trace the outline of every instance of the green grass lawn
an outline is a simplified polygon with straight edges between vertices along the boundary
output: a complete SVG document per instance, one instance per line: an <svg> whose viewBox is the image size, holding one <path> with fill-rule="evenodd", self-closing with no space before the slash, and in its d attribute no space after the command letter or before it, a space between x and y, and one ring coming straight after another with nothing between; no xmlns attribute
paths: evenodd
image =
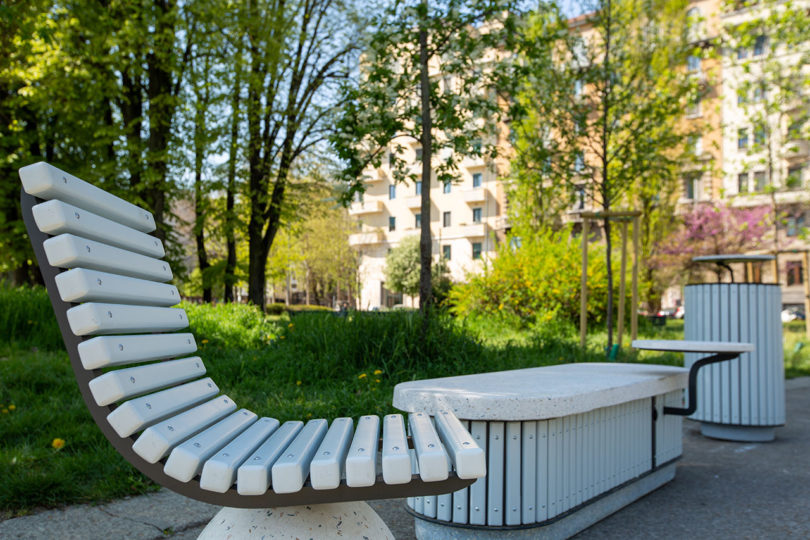
<svg viewBox="0 0 810 540"><path fill-rule="evenodd" d="M280 420L382 414L392 411L391 402L395 383L408 380L571 362L604 361L605 331L594 330L589 336L587 350L580 350L575 329L542 327L519 330L491 321L461 323L445 317L432 319L425 340L420 338L422 320L415 313L359 314L344 318L318 313L267 317L245 306L186 306L209 375L241 406ZM15 307L20 313L0 316L0 325L15 325L6 343L0 345L0 518L25 514L38 507L101 501L156 489L115 452L91 420L78 391L64 351L53 337L53 321L39 303L48 300L34 295ZM786 324L786 372L789 376L810 375L810 351L801 325ZM681 364L681 359L672 354L629 351L626 342L618 361ZM642 322L640 338L681 339L683 330L681 321L669 321L665 328L654 327ZM3 294L0 290L0 314L3 310Z"/></svg>

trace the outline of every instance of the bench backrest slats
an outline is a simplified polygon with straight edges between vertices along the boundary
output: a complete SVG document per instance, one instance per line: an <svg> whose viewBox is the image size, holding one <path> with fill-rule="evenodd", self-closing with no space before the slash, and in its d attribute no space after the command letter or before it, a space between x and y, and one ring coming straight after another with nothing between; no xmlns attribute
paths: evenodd
<svg viewBox="0 0 810 540"><path fill-rule="evenodd" d="M126 438L150 425L163 420L179 412L187 409L213 397L219 393L219 389L211 378L204 378L199 380L126 401L117 407L107 416L107 420L121 438Z"/></svg>
<svg viewBox="0 0 810 540"><path fill-rule="evenodd" d="M309 474L310 462L327 431L328 425L327 421L323 419L313 419L308 422L273 465L271 469L271 473L273 490L277 493L293 493L301 490Z"/></svg>
<svg viewBox="0 0 810 540"><path fill-rule="evenodd" d="M113 195L47 163L41 162L21 168L19 174L24 188L27 193L42 199L58 199L86 210L144 232L153 232L156 228L154 218L150 212Z"/></svg>
<svg viewBox="0 0 810 540"><path fill-rule="evenodd" d="M72 331L78 336L120 333L132 333L159 332L179 330L188 327L188 318L184 310L180 308L173 308L118 304L88 302L72 308L67 312L68 319Z"/></svg>
<svg viewBox="0 0 810 540"><path fill-rule="evenodd" d="M388 414L383 419L383 436L381 465L383 478L387 484L404 484L411 481L412 467L404 421L402 414Z"/></svg>
<svg viewBox="0 0 810 540"><path fill-rule="evenodd" d="M300 421L287 421L282 425L246 459L242 465L237 469L237 490L240 495L262 495L266 493L269 487L271 478L271 468L281 454L303 428L304 424Z"/></svg>
<svg viewBox="0 0 810 540"><path fill-rule="evenodd" d="M375 415L366 415L359 418L353 440L346 459L346 482L351 487L364 487L372 485L376 478L376 467L380 422L379 417Z"/></svg>
<svg viewBox="0 0 810 540"><path fill-rule="evenodd" d="M448 459L437 433L429 416L424 413L411 413L408 418L418 463L420 477L426 481L436 481L448 478Z"/></svg>
<svg viewBox="0 0 810 540"><path fill-rule="evenodd" d="M35 206L32 210L37 225L41 231L54 236L64 233L69 233L155 258L161 258L165 256L163 244L159 239L138 230L131 228L59 200L53 199Z"/></svg>
<svg viewBox="0 0 810 540"><path fill-rule="evenodd" d="M50 238L43 243L44 248L49 264L56 267L69 269L79 267L110 272L122 275L161 282L166 282L172 279L172 272L167 262L71 234L65 233Z"/></svg>
<svg viewBox="0 0 810 540"><path fill-rule="evenodd" d="M168 454L172 448L190 436L206 428L226 415L236 410L236 405L229 397L222 395L182 413L151 426L144 430L133 445L133 450L146 461L150 463L156 463Z"/></svg>
<svg viewBox="0 0 810 540"><path fill-rule="evenodd" d="M176 305L180 302L179 292L174 285L122 276L115 274L82 268L75 268L70 270L63 272L56 277L56 282L61 298L66 302L78 303L83 302L104 302L120 304L146 305L168 307Z"/></svg>
<svg viewBox="0 0 810 540"><path fill-rule="evenodd" d="M336 489L340 484L341 479L345 472L345 461L352 438L353 432L353 422L351 418L345 417L334 418L326 435L317 450L310 464L310 481L313 489Z"/></svg>
<svg viewBox="0 0 810 540"><path fill-rule="evenodd" d="M183 482L188 482L200 473L204 462L223 446L245 430L258 419L256 414L246 409L242 409L221 420L212 426L182 443L172 450L164 467L164 473Z"/></svg>
<svg viewBox="0 0 810 540"><path fill-rule="evenodd" d="M118 366L163 359L194 353L197 349L194 337L191 333L177 333L175 334L118 335L101 336L86 340L79 344L78 351L84 369L90 370L113 366Z"/></svg>
<svg viewBox="0 0 810 540"><path fill-rule="evenodd" d="M446 411L438 411L435 417L435 425L440 438L460 478L479 478L486 470L484 451L477 447L470 434L456 416Z"/></svg>
<svg viewBox="0 0 810 540"><path fill-rule="evenodd" d="M89 384L92 394L98 405L103 406L137 395L191 380L204 375L206 371L203 361L197 356L183 359L160 362L152 364L110 371L93 379Z"/></svg>

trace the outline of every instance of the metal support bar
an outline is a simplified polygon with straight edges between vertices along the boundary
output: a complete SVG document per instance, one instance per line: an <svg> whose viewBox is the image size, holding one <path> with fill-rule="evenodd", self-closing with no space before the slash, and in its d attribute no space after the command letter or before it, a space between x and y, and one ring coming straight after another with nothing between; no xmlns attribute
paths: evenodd
<svg viewBox="0 0 810 540"><path fill-rule="evenodd" d="M694 413L697 407L697 375L700 368L706 365L722 361L734 359L738 357L740 353L719 353L698 360L690 367L689 376L689 402L687 408L668 407L664 406L664 414L678 415L683 416L688 416Z"/></svg>

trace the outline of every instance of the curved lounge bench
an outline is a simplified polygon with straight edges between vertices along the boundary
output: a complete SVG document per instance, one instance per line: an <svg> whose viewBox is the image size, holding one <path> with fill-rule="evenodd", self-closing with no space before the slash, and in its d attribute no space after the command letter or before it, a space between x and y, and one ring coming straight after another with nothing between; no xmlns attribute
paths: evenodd
<svg viewBox="0 0 810 540"><path fill-rule="evenodd" d="M427 413L409 413L410 438L402 415L362 416L355 425L351 418L280 422L238 407L206 374L205 362L197 355L194 335L181 331L189 325L185 310L172 307L180 301L178 289L168 282L173 277L160 240L148 234L156 229L152 214L44 162L20 168L22 213L81 392L96 424L123 457L156 483L197 500L237 508L256 508L442 494L462 489L485 474L485 455L458 419L450 411L439 411L434 421Z"/></svg>

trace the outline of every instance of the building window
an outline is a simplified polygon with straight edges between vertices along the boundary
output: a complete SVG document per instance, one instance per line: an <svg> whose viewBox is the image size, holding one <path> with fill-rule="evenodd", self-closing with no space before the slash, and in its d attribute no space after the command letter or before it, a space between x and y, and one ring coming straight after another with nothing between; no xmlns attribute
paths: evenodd
<svg viewBox="0 0 810 540"><path fill-rule="evenodd" d="M575 159L574 168L577 173L582 172L585 166L584 155L582 152L578 152L575 157Z"/></svg>
<svg viewBox="0 0 810 540"><path fill-rule="evenodd" d="M396 186L395 184L391 184L390 186L389 184L389 199L391 200L396 199Z"/></svg>
<svg viewBox="0 0 810 540"><path fill-rule="evenodd" d="M475 261L475 259L479 259L481 258L482 250L482 244L479 242L473 242L472 245L472 257Z"/></svg>
<svg viewBox="0 0 810 540"><path fill-rule="evenodd" d="M765 144L766 136L765 126L761 125L755 128L754 135L754 146L761 146Z"/></svg>
<svg viewBox="0 0 810 540"><path fill-rule="evenodd" d="M767 98L767 90L762 83L758 83L754 88L752 97L754 102L761 102Z"/></svg>
<svg viewBox="0 0 810 540"><path fill-rule="evenodd" d="M791 190L798 189L802 188L802 181L803 165L798 165L789 168L788 171L786 183L786 188Z"/></svg>
<svg viewBox="0 0 810 540"><path fill-rule="evenodd" d="M738 60L744 59L748 57L748 49L745 47L739 46L741 47L738 47L736 52L737 58Z"/></svg>
<svg viewBox="0 0 810 540"><path fill-rule="evenodd" d="M754 186L755 191L760 192L764 191L767 184L767 177L765 171L756 171L754 174L754 180L755 188Z"/></svg>
<svg viewBox="0 0 810 540"><path fill-rule="evenodd" d="M694 55L690 55L687 60L687 65L688 71L693 72L699 72L701 67L701 57Z"/></svg>
<svg viewBox="0 0 810 540"><path fill-rule="evenodd" d="M749 174L747 172L738 174L738 193L743 194L748 193L749 189Z"/></svg>
<svg viewBox="0 0 810 540"><path fill-rule="evenodd" d="M364 193L361 191L356 191L354 194L353 198L354 202L359 203L363 203L364 199Z"/></svg>
<svg viewBox="0 0 810 540"><path fill-rule="evenodd" d="M585 206L585 185L578 185L574 187L575 203L575 210L584 210Z"/></svg>
<svg viewBox="0 0 810 540"><path fill-rule="evenodd" d="M687 117L693 118L701 116L701 99L700 95L696 95L689 103L687 107L686 113Z"/></svg>
<svg viewBox="0 0 810 540"><path fill-rule="evenodd" d="M477 188L481 187L482 183L482 173L473 173L472 178L473 188Z"/></svg>
<svg viewBox="0 0 810 540"><path fill-rule="evenodd" d="M392 216L390 216L388 221L388 225L389 231L395 231L396 227L396 217Z"/></svg>
<svg viewBox="0 0 810 540"><path fill-rule="evenodd" d="M451 225L451 212L449 211L445 211L447 212L443 212L443 227L450 227Z"/></svg>
<svg viewBox="0 0 810 540"><path fill-rule="evenodd" d="M415 184L415 195L421 195L422 191L422 183L421 181L417 181Z"/></svg>
<svg viewBox="0 0 810 540"><path fill-rule="evenodd" d="M473 208L472 211L472 219L473 223L481 223L482 219L482 208L478 207L479 208Z"/></svg>
<svg viewBox="0 0 810 540"><path fill-rule="evenodd" d="M794 120L789 124L787 132L787 139L792 141L793 140L800 140L803 126L803 119L799 118L799 119Z"/></svg>
<svg viewBox="0 0 810 540"><path fill-rule="evenodd" d="M442 247L442 255L444 260L451 260L451 246L449 245L445 245L443 246Z"/></svg>
<svg viewBox="0 0 810 540"><path fill-rule="evenodd" d="M451 193L451 189L452 183L449 181L445 181L443 185L443 193L447 194Z"/></svg>
<svg viewBox="0 0 810 540"><path fill-rule="evenodd" d="M801 230L804 226L804 214L800 214L797 216L791 216L787 218L785 226L786 230L786 235L789 237L794 237L798 236Z"/></svg>
<svg viewBox="0 0 810 540"><path fill-rule="evenodd" d="M737 92L737 104L738 106L742 106L746 104L747 100L746 91L743 89L738 89Z"/></svg>
<svg viewBox="0 0 810 540"><path fill-rule="evenodd" d="M480 154L482 151L482 141L479 139L474 139L472 142L472 150L474 154Z"/></svg>
<svg viewBox="0 0 810 540"><path fill-rule="evenodd" d="M759 56L764 54L767 44L767 37L763 35L759 35L755 40L753 51L753 56Z"/></svg>
<svg viewBox="0 0 810 540"><path fill-rule="evenodd" d="M702 143L702 135L691 135L688 139L689 150L692 152L695 157L701 156L703 152Z"/></svg>
<svg viewBox="0 0 810 540"><path fill-rule="evenodd" d="M417 229L421 229L421 221L422 223L421 216L422 218L421 213L416 213L415 216L415 228Z"/></svg>
<svg viewBox="0 0 810 540"><path fill-rule="evenodd" d="M700 191L700 175L689 175L684 178L684 198L691 200L699 199Z"/></svg>
<svg viewBox="0 0 810 540"><path fill-rule="evenodd" d="M583 87L584 86L582 80L578 79L574 81L574 95L576 96L580 96L582 95Z"/></svg>
<svg viewBox="0 0 810 540"><path fill-rule="evenodd" d="M423 149L420 147L419 147L415 149L415 160L417 161L421 161L423 156Z"/></svg>
<svg viewBox="0 0 810 540"><path fill-rule="evenodd" d="M388 157L388 164L390 169L394 169L396 161L396 156L393 152L389 152Z"/></svg>
<svg viewBox="0 0 810 540"><path fill-rule="evenodd" d="M738 149L746 149L748 146L748 129L739 129L738 132Z"/></svg>
<svg viewBox="0 0 810 540"><path fill-rule="evenodd" d="M803 266L801 261L787 261L786 264L786 283L788 286L797 285L803 284Z"/></svg>

